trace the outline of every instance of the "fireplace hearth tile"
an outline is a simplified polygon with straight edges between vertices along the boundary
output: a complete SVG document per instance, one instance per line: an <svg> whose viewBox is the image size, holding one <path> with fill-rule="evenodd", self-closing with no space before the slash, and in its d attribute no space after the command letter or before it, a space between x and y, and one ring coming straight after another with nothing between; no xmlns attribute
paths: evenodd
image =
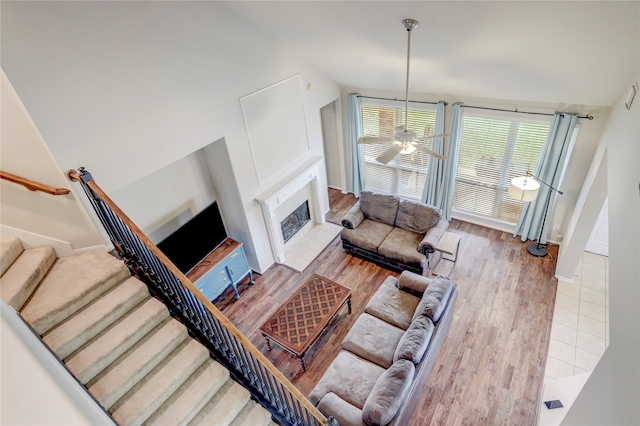
<svg viewBox="0 0 640 426"><path fill-rule="evenodd" d="M335 224L325 223L321 225L316 225L304 234L301 239L287 249L285 253L285 260L283 264L299 272L304 271L309 265L336 237L343 228Z"/></svg>

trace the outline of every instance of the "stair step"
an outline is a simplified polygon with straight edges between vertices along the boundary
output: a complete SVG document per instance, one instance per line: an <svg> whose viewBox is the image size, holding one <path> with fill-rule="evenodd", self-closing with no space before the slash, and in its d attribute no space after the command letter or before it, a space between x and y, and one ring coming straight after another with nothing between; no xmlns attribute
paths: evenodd
<svg viewBox="0 0 640 426"><path fill-rule="evenodd" d="M49 246L45 246L23 251L6 272L0 280L2 299L19 312L25 303L40 283L56 260L55 250Z"/></svg>
<svg viewBox="0 0 640 426"><path fill-rule="evenodd" d="M22 311L23 318L41 335L50 330L55 326L78 311L117 284L131 276L123 262L103 251L96 251L59 259L38 288L27 305Z"/></svg>
<svg viewBox="0 0 640 426"><path fill-rule="evenodd" d="M115 325L101 334L69 359L65 364L80 382L85 384L121 355L161 322L170 315L166 306L154 298L150 298Z"/></svg>
<svg viewBox="0 0 640 426"><path fill-rule="evenodd" d="M252 410L249 413L245 420L242 424L244 426L267 426L271 421L271 414L259 404L256 403Z"/></svg>
<svg viewBox="0 0 640 426"><path fill-rule="evenodd" d="M231 424L231 426L267 426L271 420L271 414L260 405L251 399L241 411Z"/></svg>
<svg viewBox="0 0 640 426"><path fill-rule="evenodd" d="M109 409L136 384L181 344L188 336L186 327L176 320L172 318L158 330L155 334L145 341L130 354L124 354L125 358L109 371L93 383L89 388L90 393L96 398L105 409Z"/></svg>
<svg viewBox="0 0 640 426"><path fill-rule="evenodd" d="M66 358L139 304L145 299L150 297L146 285L134 277L130 277L108 293L53 330L42 339L61 360Z"/></svg>
<svg viewBox="0 0 640 426"><path fill-rule="evenodd" d="M204 425L229 426L250 400L250 393L242 386L234 381L230 380L225 385L207 404L194 419L191 424L194 425Z"/></svg>
<svg viewBox="0 0 640 426"><path fill-rule="evenodd" d="M176 356L168 362L148 380L132 390L130 397L113 412L112 416L117 423L123 425L140 425L150 417L184 382L209 356L207 349L195 340L191 340L187 345L182 348Z"/></svg>
<svg viewBox="0 0 640 426"><path fill-rule="evenodd" d="M2 276L9 268L12 264L20 255L23 251L23 247L20 240L14 236L9 238L4 238L0 240L0 276Z"/></svg>
<svg viewBox="0 0 640 426"><path fill-rule="evenodd" d="M225 383L230 378L229 371L215 361L209 358L203 364L183 385L180 390L172 395L155 414L144 423L147 425L168 425L183 426L189 423L212 397Z"/></svg>

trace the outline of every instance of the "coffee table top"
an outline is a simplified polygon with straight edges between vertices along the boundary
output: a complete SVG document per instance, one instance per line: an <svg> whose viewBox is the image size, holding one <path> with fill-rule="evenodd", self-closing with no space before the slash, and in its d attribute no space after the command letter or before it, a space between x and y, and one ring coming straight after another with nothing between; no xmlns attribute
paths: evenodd
<svg viewBox="0 0 640 426"><path fill-rule="evenodd" d="M302 356L320 335L326 326L350 296L351 290L317 274L313 274L265 323L260 329L262 333L298 356Z"/></svg>

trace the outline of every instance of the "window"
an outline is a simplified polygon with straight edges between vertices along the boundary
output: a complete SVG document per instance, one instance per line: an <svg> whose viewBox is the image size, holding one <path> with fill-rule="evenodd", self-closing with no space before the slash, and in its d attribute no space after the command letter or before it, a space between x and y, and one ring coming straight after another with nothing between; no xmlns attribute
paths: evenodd
<svg viewBox="0 0 640 426"><path fill-rule="evenodd" d="M542 152L550 126L551 117L540 120L529 120L524 116L519 116L515 119L506 118L465 111L462 128L462 136L453 203L453 208L459 211L501 220L513 223L517 222L523 203L509 197L507 193L509 182L513 177L525 175L527 171L534 172Z"/></svg>
<svg viewBox="0 0 640 426"><path fill-rule="evenodd" d="M409 154L399 154L386 165L378 162L376 158L391 146L387 144L368 144L363 146L364 180L364 187L369 190L379 192L394 194L402 197L420 200L422 196L429 156L421 151L417 150ZM363 135L370 136L386 136L393 137L396 126L404 125L404 103L398 102L384 102L377 100L362 99L361 107ZM436 120L436 106L427 104L411 104L408 113L408 128L416 132L419 136L433 134ZM422 142L426 147L430 147L430 140Z"/></svg>

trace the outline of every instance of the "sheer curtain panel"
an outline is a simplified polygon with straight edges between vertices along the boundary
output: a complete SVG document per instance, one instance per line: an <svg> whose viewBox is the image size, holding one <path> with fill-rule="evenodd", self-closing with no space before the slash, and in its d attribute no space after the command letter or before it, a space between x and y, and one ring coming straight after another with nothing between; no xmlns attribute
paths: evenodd
<svg viewBox="0 0 640 426"><path fill-rule="evenodd" d="M362 146L357 143L362 134L362 127L361 104L359 94L356 93L348 95L349 119L350 173L350 180L351 192L358 198L364 186L364 178L363 174L364 170L363 159Z"/></svg>
<svg viewBox="0 0 640 426"><path fill-rule="evenodd" d="M431 156L428 165L422 198L422 202L433 206L440 207L442 196L440 189L441 188L443 171L443 161ZM446 111L444 101L439 101L437 105L437 110L436 121L434 130L434 134L444 134ZM444 137L432 139L430 149L438 153L444 154Z"/></svg>
<svg viewBox="0 0 640 426"><path fill-rule="evenodd" d="M535 171L534 176L552 187L559 189L570 153L572 139L577 120L577 114L556 113L554 115L543 151ZM521 241L535 240L539 237L546 208L546 202L551 190L547 185L541 185L537 198L530 202L524 204L516 226L514 236L521 235ZM558 193L554 191L550 199L548 216L552 218ZM540 239L539 244L546 244L547 232L545 228ZM548 219L544 225L547 229L554 221Z"/></svg>

